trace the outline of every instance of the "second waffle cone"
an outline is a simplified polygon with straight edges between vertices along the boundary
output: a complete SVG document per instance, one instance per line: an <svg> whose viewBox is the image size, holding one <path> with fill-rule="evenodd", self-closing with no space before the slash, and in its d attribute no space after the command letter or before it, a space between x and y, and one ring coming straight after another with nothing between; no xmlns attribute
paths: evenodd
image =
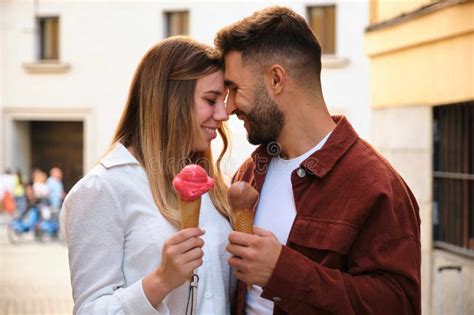
<svg viewBox="0 0 474 315"><path fill-rule="evenodd" d="M236 231L241 232L252 234L253 234L253 228L254 214L252 209L244 209L240 210L234 210L233 214L233 218L234 228Z"/></svg>

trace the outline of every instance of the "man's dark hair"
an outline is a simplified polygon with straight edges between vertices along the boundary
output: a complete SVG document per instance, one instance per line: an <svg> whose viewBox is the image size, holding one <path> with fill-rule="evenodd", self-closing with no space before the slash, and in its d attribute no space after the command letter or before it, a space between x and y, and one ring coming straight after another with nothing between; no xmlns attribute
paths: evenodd
<svg viewBox="0 0 474 315"><path fill-rule="evenodd" d="M293 78L312 81L320 79L321 65L321 47L310 27L303 17L288 8L274 6L256 12L252 15L224 28L217 33L215 40L215 46L223 56L232 51L242 52L242 60L244 64L249 63L265 67L275 63L283 65Z"/></svg>

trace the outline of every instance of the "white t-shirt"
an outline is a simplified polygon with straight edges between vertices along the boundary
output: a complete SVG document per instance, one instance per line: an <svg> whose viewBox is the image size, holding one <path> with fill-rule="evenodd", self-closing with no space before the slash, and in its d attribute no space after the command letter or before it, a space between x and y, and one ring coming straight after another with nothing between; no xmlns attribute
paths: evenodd
<svg viewBox="0 0 474 315"><path fill-rule="evenodd" d="M273 232L278 239L282 244L286 244L288 237L296 215L296 211L291 180L291 175L294 170L300 167L300 164L315 152L322 148L329 137L331 133L328 133L317 145L302 155L298 157L288 160L276 157L271 160L260 195L255 218L254 225ZM273 313L273 302L269 300L261 298L262 288L254 284L251 291L246 296L246 315L260 315Z"/></svg>

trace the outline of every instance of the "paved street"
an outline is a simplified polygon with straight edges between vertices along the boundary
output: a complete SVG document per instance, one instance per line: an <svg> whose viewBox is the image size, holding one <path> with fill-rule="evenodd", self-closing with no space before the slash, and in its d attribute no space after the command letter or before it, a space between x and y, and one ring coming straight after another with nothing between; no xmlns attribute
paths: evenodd
<svg viewBox="0 0 474 315"><path fill-rule="evenodd" d="M0 213L0 315L21 315L25 314L44 315L72 314L72 302L67 259L67 250L64 244L53 241L37 243L30 234L17 245L11 245L7 239L6 227L7 217Z"/></svg>

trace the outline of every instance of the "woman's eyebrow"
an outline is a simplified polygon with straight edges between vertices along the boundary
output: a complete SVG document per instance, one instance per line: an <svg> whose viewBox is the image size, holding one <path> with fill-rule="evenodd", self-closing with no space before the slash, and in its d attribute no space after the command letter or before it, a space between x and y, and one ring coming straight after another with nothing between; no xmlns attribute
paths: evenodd
<svg viewBox="0 0 474 315"><path fill-rule="evenodd" d="M206 94L215 94L217 96L224 94L220 91L210 90L208 91L203 92Z"/></svg>

